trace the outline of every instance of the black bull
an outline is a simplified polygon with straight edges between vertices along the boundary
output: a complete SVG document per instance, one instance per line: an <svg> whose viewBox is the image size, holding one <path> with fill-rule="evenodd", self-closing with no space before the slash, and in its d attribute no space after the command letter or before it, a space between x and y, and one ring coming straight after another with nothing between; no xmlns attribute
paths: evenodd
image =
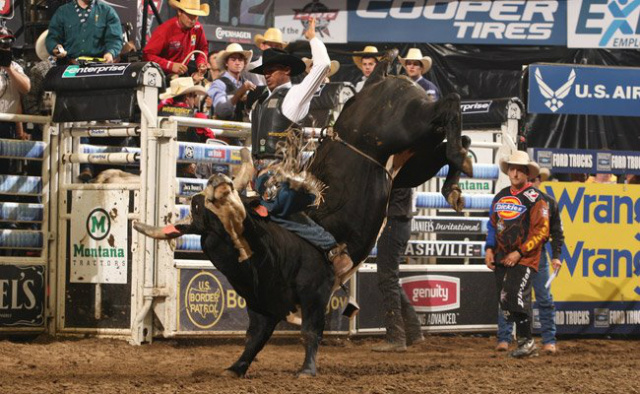
<svg viewBox="0 0 640 394"><path fill-rule="evenodd" d="M346 242L353 260L359 262L365 259L373 246L384 219L392 180L385 166L392 155L401 153L403 165L394 178L393 187L412 187L421 184L436 174L443 165L450 164L450 169L442 192L454 209L461 210L463 203L457 182L462 170L472 176L471 162L467 157L468 140L461 139L460 101L458 95L450 95L435 103L429 102L424 91L406 78L386 76L387 60L380 63L361 92L347 103L333 129L334 138L327 138L320 144L310 170L327 185L324 204L309 214L334 235L338 242ZM177 226L180 234L201 233L202 250L227 278L236 291L247 300L250 321L244 351L240 357L226 372L236 376L244 376L251 363L271 336L278 322L299 305L302 316L302 333L305 350L305 358L299 374L307 377L316 375L316 354L325 323L325 308L330 298L334 279L333 271L324 255L310 244L268 220L249 214L244 223L244 235L254 252L250 260L241 263L237 261L238 254L218 218L204 206L204 195L197 195L192 202L193 222L189 225ZM144 225L137 225L138 229L144 230Z"/></svg>

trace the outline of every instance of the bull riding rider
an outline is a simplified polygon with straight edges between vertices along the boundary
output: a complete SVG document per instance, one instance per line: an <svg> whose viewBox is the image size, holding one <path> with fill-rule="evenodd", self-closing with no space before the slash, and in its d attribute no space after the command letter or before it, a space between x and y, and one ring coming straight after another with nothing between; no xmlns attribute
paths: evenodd
<svg viewBox="0 0 640 394"><path fill-rule="evenodd" d="M166 21L156 29L143 50L143 60L156 62L167 75L184 75L188 73L190 65L194 58L197 71L192 76L199 82L208 69L208 44L203 27L198 20L198 16L209 16L209 4L200 4L200 0L170 0L169 5L177 11L177 16ZM199 53L189 56L195 49L204 53ZM184 63L188 55L190 61Z"/></svg>
<svg viewBox="0 0 640 394"><path fill-rule="evenodd" d="M295 180L301 173L285 181L277 180L275 174L282 163L276 160L277 154L282 146L287 146L289 131L305 118L308 113L312 97L323 82L330 69L330 60L325 46L315 34L315 19L311 18L304 36L309 40L313 59L313 65L308 75L297 85L291 85L291 77L303 73L305 69L305 63L299 58L281 49L271 48L264 52L262 65L250 71L265 76L268 90L257 102L251 114L252 122L252 153L257 162L259 173L255 183L255 189L262 198L261 205L265 207L273 221L293 232L327 253L328 259L332 264L337 278L341 279L353 267L353 263L347 252L345 244L338 244L332 235L306 215L302 210L313 203L318 194L311 192L309 188L299 187L301 182ZM291 157L281 157L282 162L288 162ZM311 175L305 174L308 180ZM313 180L307 183L314 184Z"/></svg>
<svg viewBox="0 0 640 394"><path fill-rule="evenodd" d="M487 233L485 263L495 274L499 305L507 322L516 324L517 349L510 353L511 357L518 358L530 357L538 354L536 346L532 337L530 316L532 280L538 270L542 248L549 236L549 206L543 195L528 180L537 176L539 172L539 166L529 159L527 152L517 151L508 157L500 159L500 170L509 176L511 185L498 192L494 198L490 210L490 222Z"/></svg>

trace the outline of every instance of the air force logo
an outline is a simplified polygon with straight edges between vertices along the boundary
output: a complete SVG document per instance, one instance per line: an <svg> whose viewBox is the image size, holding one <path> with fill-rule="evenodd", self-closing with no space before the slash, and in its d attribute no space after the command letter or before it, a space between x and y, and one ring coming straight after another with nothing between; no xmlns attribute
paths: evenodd
<svg viewBox="0 0 640 394"><path fill-rule="evenodd" d="M565 83L556 90L554 90L547 85L543 79L540 68L537 68L535 72L535 76L540 92L545 99L546 97L545 105L554 113L564 105L562 99L566 98L570 91L576 77L575 69L572 69L570 74L566 83Z"/></svg>

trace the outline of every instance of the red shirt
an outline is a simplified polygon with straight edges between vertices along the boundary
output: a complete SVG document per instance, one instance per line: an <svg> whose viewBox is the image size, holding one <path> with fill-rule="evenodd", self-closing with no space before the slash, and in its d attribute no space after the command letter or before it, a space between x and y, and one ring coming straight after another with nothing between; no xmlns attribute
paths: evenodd
<svg viewBox="0 0 640 394"><path fill-rule="evenodd" d="M180 26L177 17L173 17L161 25L155 30L147 44L143 50L143 60L157 62L166 74L173 74L171 68L174 63L181 63L190 52L194 50L199 50L208 54L208 44L203 27L198 21L193 28L188 30L183 30ZM196 54L196 65L207 64L207 55Z"/></svg>

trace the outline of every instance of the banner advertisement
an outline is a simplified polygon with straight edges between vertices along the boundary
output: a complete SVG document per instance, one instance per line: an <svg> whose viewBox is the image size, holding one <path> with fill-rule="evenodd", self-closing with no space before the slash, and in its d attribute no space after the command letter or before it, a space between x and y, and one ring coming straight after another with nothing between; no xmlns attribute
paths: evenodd
<svg viewBox="0 0 640 394"><path fill-rule="evenodd" d="M608 67L594 66L533 64L529 68L528 113L562 114L606 115L615 116L640 116L640 68Z"/></svg>
<svg viewBox="0 0 640 394"><path fill-rule="evenodd" d="M474 265L437 266L431 265L400 265L401 286L416 310L423 329L430 332L495 331L497 320L497 298L494 273L483 265ZM358 271L357 284L358 301L361 309L356 319L357 332L384 332L384 314L382 296L378 287L378 280L375 265L366 264Z"/></svg>
<svg viewBox="0 0 640 394"><path fill-rule="evenodd" d="M568 27L568 38L567 46L571 48L603 48L636 49L640 48L640 1L636 0L573 0L567 1Z"/></svg>
<svg viewBox="0 0 640 394"><path fill-rule="evenodd" d="M44 266L26 266L0 265L0 328L44 327L45 289Z"/></svg>
<svg viewBox="0 0 640 394"><path fill-rule="evenodd" d="M275 27L279 28L283 33L283 38L285 42L290 42L300 40L304 40L304 33L307 28L308 19L312 17L316 18L316 33L324 43L347 43L347 23L346 0L301 1L291 0L276 0L274 12L275 14Z"/></svg>
<svg viewBox="0 0 640 394"><path fill-rule="evenodd" d="M411 224L411 233L431 233L436 232L439 234L479 234L486 233L488 218L442 217L413 216Z"/></svg>
<svg viewBox="0 0 640 394"><path fill-rule="evenodd" d="M409 42L520 45L557 45L564 46L566 42L566 1L554 0L520 1L500 1L418 0L407 1L389 0L348 0L348 42Z"/></svg>
<svg viewBox="0 0 640 394"><path fill-rule="evenodd" d="M579 150L569 149L558 149L533 148L529 149L530 156L543 168L548 168L551 172L560 173L576 173L589 174L602 173L625 174L640 174L640 152L626 151Z"/></svg>
<svg viewBox="0 0 640 394"><path fill-rule="evenodd" d="M14 0L2 0L4 1L0 1L0 18L7 19L12 19L14 16Z"/></svg>
<svg viewBox="0 0 640 394"><path fill-rule="evenodd" d="M558 203L564 230L565 240L561 257L563 265L551 288L556 306L556 321L558 333L573 334L640 334L640 185L562 183L551 182L542 184L542 190L553 196Z"/></svg>
<svg viewBox="0 0 640 394"><path fill-rule="evenodd" d="M205 331L222 333L227 332L244 332L248 328L249 322L245 299L238 295L228 282L225 276L215 269L180 269L178 288L178 331L186 332L191 331ZM348 295L340 288L332 296L326 311L326 319L325 332L340 332L345 333L349 331L349 319L341 315L348 302ZM301 327L284 322L280 322L275 331L299 331Z"/></svg>
<svg viewBox="0 0 640 394"><path fill-rule="evenodd" d="M125 190L111 190L107 192L90 190L73 190L72 197L69 246L67 252L69 267L70 283L98 283L121 284L127 283L127 260L128 254L127 231L127 216L129 200L129 192Z"/></svg>

